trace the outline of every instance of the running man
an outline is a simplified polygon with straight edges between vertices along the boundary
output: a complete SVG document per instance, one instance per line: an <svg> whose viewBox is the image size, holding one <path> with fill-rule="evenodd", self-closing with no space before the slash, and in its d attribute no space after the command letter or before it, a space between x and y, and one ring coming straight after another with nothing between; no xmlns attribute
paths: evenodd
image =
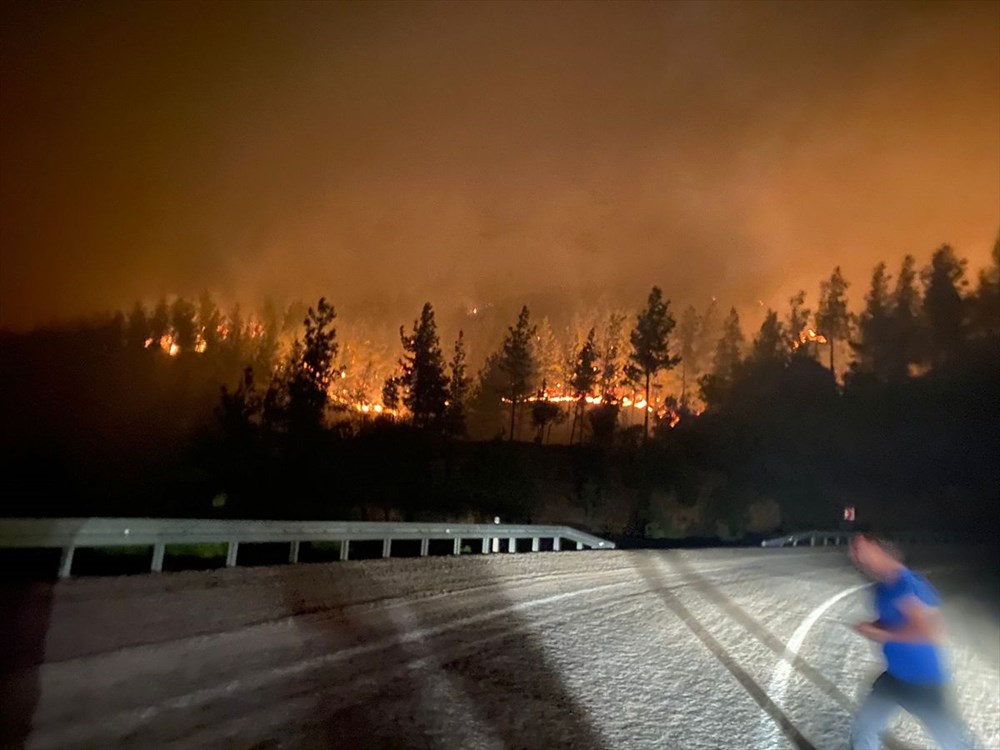
<svg viewBox="0 0 1000 750"><path fill-rule="evenodd" d="M857 624L854 629L863 636L882 645L887 670L875 680L871 692L859 709L851 728L851 746L853 750L879 750L881 733L900 707L918 718L942 750L963 750L969 747L960 724L948 707L947 692L948 676L944 667L941 646L943 631L938 594L927 581L907 568L896 548L889 543L867 534L858 534L852 539L850 553L855 565L875 580L875 604L877 620Z"/></svg>

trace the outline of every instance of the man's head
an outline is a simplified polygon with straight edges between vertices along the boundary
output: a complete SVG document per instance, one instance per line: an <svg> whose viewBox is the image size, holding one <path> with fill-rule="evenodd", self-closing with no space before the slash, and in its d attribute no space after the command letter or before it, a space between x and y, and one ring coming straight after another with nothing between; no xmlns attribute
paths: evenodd
<svg viewBox="0 0 1000 750"><path fill-rule="evenodd" d="M877 580L884 581L893 581L902 565L902 556L898 549L889 541L868 533L858 533L851 539L850 554L853 563L861 570Z"/></svg>

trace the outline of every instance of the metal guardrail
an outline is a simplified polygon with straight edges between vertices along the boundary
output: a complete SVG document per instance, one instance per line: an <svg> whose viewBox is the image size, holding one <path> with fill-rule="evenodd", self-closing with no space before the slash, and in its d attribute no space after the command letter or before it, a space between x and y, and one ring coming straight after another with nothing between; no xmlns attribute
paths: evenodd
<svg viewBox="0 0 1000 750"><path fill-rule="evenodd" d="M289 543L289 563L298 562L301 543L340 542L340 560L349 560L351 541L382 541L382 558L391 557L393 540L420 540L420 556L428 556L431 540L451 540L453 554L460 555L465 541L479 541L482 554L500 552L500 540L507 540L505 552L517 553L517 540L531 539L531 551L541 551L541 539L552 539L552 551L561 551L563 539L575 544L576 549L615 549L615 543L566 526L487 524L331 522L116 518L0 519L0 548L54 548L63 550L58 571L61 578L70 577L74 553L77 548L148 546L152 548L150 571L161 572L168 545L227 544L226 566L237 565L240 544L265 543Z"/></svg>
<svg viewBox="0 0 1000 750"><path fill-rule="evenodd" d="M856 532L839 530L833 531L814 530L797 533L762 541L761 547L782 547L846 545ZM961 541L961 535L939 532L898 532L883 535L888 539L900 544L930 544L949 543Z"/></svg>
<svg viewBox="0 0 1000 750"><path fill-rule="evenodd" d="M853 532L837 531L807 531L762 541L761 547L785 547L843 545L849 542Z"/></svg>

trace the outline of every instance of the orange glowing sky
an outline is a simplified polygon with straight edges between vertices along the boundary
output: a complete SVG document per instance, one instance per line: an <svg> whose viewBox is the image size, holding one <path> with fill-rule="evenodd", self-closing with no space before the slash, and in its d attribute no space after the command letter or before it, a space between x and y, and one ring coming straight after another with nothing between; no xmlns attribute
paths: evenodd
<svg viewBox="0 0 1000 750"><path fill-rule="evenodd" d="M0 326L17 328L206 288L233 299L330 296L340 307L411 319L426 298L439 305L530 300L582 307L601 294L635 307L653 282L680 303L716 296L739 305L780 304L801 285L814 294L820 277L842 263L860 299L873 263L914 253L922 263L944 241L980 266L1000 227L1000 3L343 3L170 3L4 3L0 51Z"/></svg>

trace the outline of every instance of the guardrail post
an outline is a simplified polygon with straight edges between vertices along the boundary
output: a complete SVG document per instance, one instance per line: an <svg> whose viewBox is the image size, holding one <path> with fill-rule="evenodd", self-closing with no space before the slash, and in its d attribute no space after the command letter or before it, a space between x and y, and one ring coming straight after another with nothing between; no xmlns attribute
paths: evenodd
<svg viewBox="0 0 1000 750"><path fill-rule="evenodd" d="M815 535L811 535L810 538L810 546L812 547L816 546L815 541L816 543L816 539Z"/></svg>
<svg viewBox="0 0 1000 750"><path fill-rule="evenodd" d="M227 567L235 567L237 563L237 558L239 543L238 541L231 541L228 543L226 564Z"/></svg>
<svg viewBox="0 0 1000 750"><path fill-rule="evenodd" d="M342 539L340 543L340 551L339 558L341 561L345 561L349 560L350 540L346 539Z"/></svg>
<svg viewBox="0 0 1000 750"><path fill-rule="evenodd" d="M455 537L453 541L453 555L457 556L461 555L462 545L462 541L461 537Z"/></svg>
<svg viewBox="0 0 1000 750"><path fill-rule="evenodd" d="M583 550L585 547L583 542L577 539L576 544L576 550Z"/></svg>
<svg viewBox="0 0 1000 750"><path fill-rule="evenodd" d="M561 538L556 535L553 539L553 551L561 551Z"/></svg>
<svg viewBox="0 0 1000 750"><path fill-rule="evenodd" d="M481 550L482 554L489 554L490 550L490 541L488 537L483 537L482 540Z"/></svg>
<svg viewBox="0 0 1000 750"><path fill-rule="evenodd" d="M151 565L151 572L162 572L163 564L165 553L165 544L154 544Z"/></svg>
<svg viewBox="0 0 1000 750"><path fill-rule="evenodd" d="M422 538L420 546L420 556L424 557L428 556L429 552L429 538Z"/></svg>
<svg viewBox="0 0 1000 750"><path fill-rule="evenodd" d="M392 538L386 538L383 540L382 557L387 558L391 557L391 550Z"/></svg>
<svg viewBox="0 0 1000 750"><path fill-rule="evenodd" d="M540 552L540 537L533 537L532 540L531 552Z"/></svg>
<svg viewBox="0 0 1000 750"><path fill-rule="evenodd" d="M298 541L292 541L290 544L289 559L289 563L297 563L299 558L300 542Z"/></svg>
<svg viewBox="0 0 1000 750"><path fill-rule="evenodd" d="M70 577L75 547L70 546L62 549L58 574L59 578L66 578Z"/></svg>

